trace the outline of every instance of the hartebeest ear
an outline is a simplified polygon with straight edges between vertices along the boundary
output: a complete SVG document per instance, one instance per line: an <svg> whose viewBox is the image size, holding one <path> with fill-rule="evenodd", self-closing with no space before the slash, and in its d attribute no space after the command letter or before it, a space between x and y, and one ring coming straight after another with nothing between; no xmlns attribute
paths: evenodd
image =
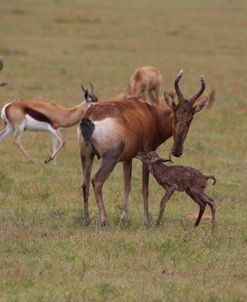
<svg viewBox="0 0 247 302"><path fill-rule="evenodd" d="M168 106L172 109L174 110L176 108L176 104L174 100L174 97L171 96L171 94L165 91L164 92L164 98L165 102L167 105Z"/></svg>
<svg viewBox="0 0 247 302"><path fill-rule="evenodd" d="M207 97L205 97L204 100L200 101L199 103L195 104L194 109L194 114L198 112L200 112L206 108L207 107L209 98Z"/></svg>

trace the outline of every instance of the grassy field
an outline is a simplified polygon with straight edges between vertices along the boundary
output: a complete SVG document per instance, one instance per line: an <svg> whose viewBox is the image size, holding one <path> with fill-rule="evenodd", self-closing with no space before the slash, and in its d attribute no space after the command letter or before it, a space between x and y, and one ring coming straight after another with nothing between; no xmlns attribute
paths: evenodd
<svg viewBox="0 0 247 302"><path fill-rule="evenodd" d="M176 163L192 165L206 173L216 175L218 181L216 187L208 186L208 194L217 200L217 227L212 231L209 222L203 221L196 230L188 215L197 213L198 207L186 195L176 193L169 202L161 227L143 227L143 208L141 194L141 163L134 160L133 179L130 207L130 220L127 226L119 223L123 181L121 165L117 166L104 188L105 203L111 226L105 229L101 229L95 200L92 193L90 200L91 225L84 227L81 218L82 199L80 189L82 181L79 153L75 127L64 131L67 144L59 159L56 167L42 164L51 150L51 136L46 133L25 133L23 143L33 156L35 164L30 166L8 137L0 146L0 301L189 301L247 301L247 159L246 155L247 145L246 99L247 5L246 0L160 1L114 1L16 0L1 0L0 17L0 55L4 57L5 67L0 74L0 79L9 81L9 85L0 89L0 106L12 99L22 97L58 102L67 106L73 106L80 103L82 98L80 83L94 82L99 99L105 100L124 90L130 75L135 68L144 65L153 65L159 68L164 76L163 88L172 89L175 76L180 68L184 68L184 75L181 85L185 95L189 96L199 88L201 73L205 75L208 89L216 88L217 100L213 107L196 116L185 144L185 151L182 158L176 159ZM153 222L157 216L163 191L151 177L150 192L150 211ZM160 155L166 155L171 146L171 140L159 148ZM94 173L100 164L96 159Z"/></svg>

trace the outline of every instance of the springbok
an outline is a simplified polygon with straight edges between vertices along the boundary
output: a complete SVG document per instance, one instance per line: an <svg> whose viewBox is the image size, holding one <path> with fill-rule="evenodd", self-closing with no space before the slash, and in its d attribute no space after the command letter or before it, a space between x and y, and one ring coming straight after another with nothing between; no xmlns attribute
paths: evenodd
<svg viewBox="0 0 247 302"><path fill-rule="evenodd" d="M15 143L30 162L32 159L22 145L21 140L24 130L39 131L48 131L52 133L52 154L44 161L47 163L53 160L54 165L57 154L61 151L61 150L65 143L60 130L64 128L70 127L78 123L88 108L98 100L94 93L93 85L90 83L91 89L86 89L81 85L84 95L84 101L80 104L71 108L67 108L59 104L42 102L42 101L23 99L18 99L6 104L2 109L1 116L6 126L4 130L0 134L0 142L9 134L15 131ZM57 146L58 140L60 144L59 143L58 149Z"/></svg>
<svg viewBox="0 0 247 302"><path fill-rule="evenodd" d="M0 58L0 72L3 68L3 61L1 57ZM7 82L0 82L0 87L7 85Z"/></svg>
<svg viewBox="0 0 247 302"><path fill-rule="evenodd" d="M151 104L158 104L159 96L160 85L162 80L162 76L160 72L157 68L150 66L143 66L143 67L136 69L131 76L128 87L127 91L127 95L129 96L133 96L137 97L142 96L143 99Z"/></svg>
<svg viewBox="0 0 247 302"><path fill-rule="evenodd" d="M83 118L78 129L78 133L84 181L82 186L84 202L84 212L85 220L89 222L88 204L90 179L94 156L102 159L101 166L92 181L93 186L96 199L99 209L102 225L106 225L108 222L104 206L102 194L102 187L117 163L118 162L123 162L124 177L124 201L122 213L122 219L128 220L128 198L131 188L132 158L140 151L148 152L154 150L171 136L173 136L174 142L171 152L174 156L180 157L183 152L183 145L191 123L194 114L202 110L207 104L208 99L206 98L199 103L195 103L205 89L205 81L203 76L201 76L201 87L199 91L189 99L185 99L179 87L179 82L183 73L181 70L175 80L175 89L179 100L177 105L167 93L165 93L165 100L168 105L163 107L154 106L134 98L120 101L111 101L104 103L99 103L89 108ZM142 192L144 203L144 222L149 223L148 204L148 192L149 173L146 165L143 163L142 174Z"/></svg>

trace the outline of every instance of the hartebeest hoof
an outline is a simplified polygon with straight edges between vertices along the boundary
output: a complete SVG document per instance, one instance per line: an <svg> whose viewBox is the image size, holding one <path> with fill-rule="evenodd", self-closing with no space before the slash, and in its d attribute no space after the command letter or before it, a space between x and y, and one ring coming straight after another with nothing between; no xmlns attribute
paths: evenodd
<svg viewBox="0 0 247 302"><path fill-rule="evenodd" d="M101 226L104 227L110 226L109 225L109 223L107 219L102 219L101 222Z"/></svg>

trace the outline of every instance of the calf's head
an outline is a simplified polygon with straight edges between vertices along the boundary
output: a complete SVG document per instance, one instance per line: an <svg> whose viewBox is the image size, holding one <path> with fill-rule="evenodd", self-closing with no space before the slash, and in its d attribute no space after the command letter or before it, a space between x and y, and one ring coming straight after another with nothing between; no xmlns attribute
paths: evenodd
<svg viewBox="0 0 247 302"><path fill-rule="evenodd" d="M171 159L164 159L160 157L159 156L155 151L151 151L147 153L142 151L139 151L135 157L135 158L139 159L148 166L148 169L151 170L152 165L159 162L171 162Z"/></svg>
<svg viewBox="0 0 247 302"><path fill-rule="evenodd" d="M203 93L206 87L204 77L202 74L201 79L201 87L199 91L193 96L188 99L185 99L179 87L179 82L183 74L182 69L177 76L175 80L175 89L178 99L177 105L175 102L167 92L164 92L164 98L167 105L172 108L174 114L172 127L173 137L174 143L171 152L172 156L180 157L183 153L183 145L189 129L191 123L194 115L202 110L207 106L208 102L208 97L206 97L202 100L200 102L196 102Z"/></svg>

